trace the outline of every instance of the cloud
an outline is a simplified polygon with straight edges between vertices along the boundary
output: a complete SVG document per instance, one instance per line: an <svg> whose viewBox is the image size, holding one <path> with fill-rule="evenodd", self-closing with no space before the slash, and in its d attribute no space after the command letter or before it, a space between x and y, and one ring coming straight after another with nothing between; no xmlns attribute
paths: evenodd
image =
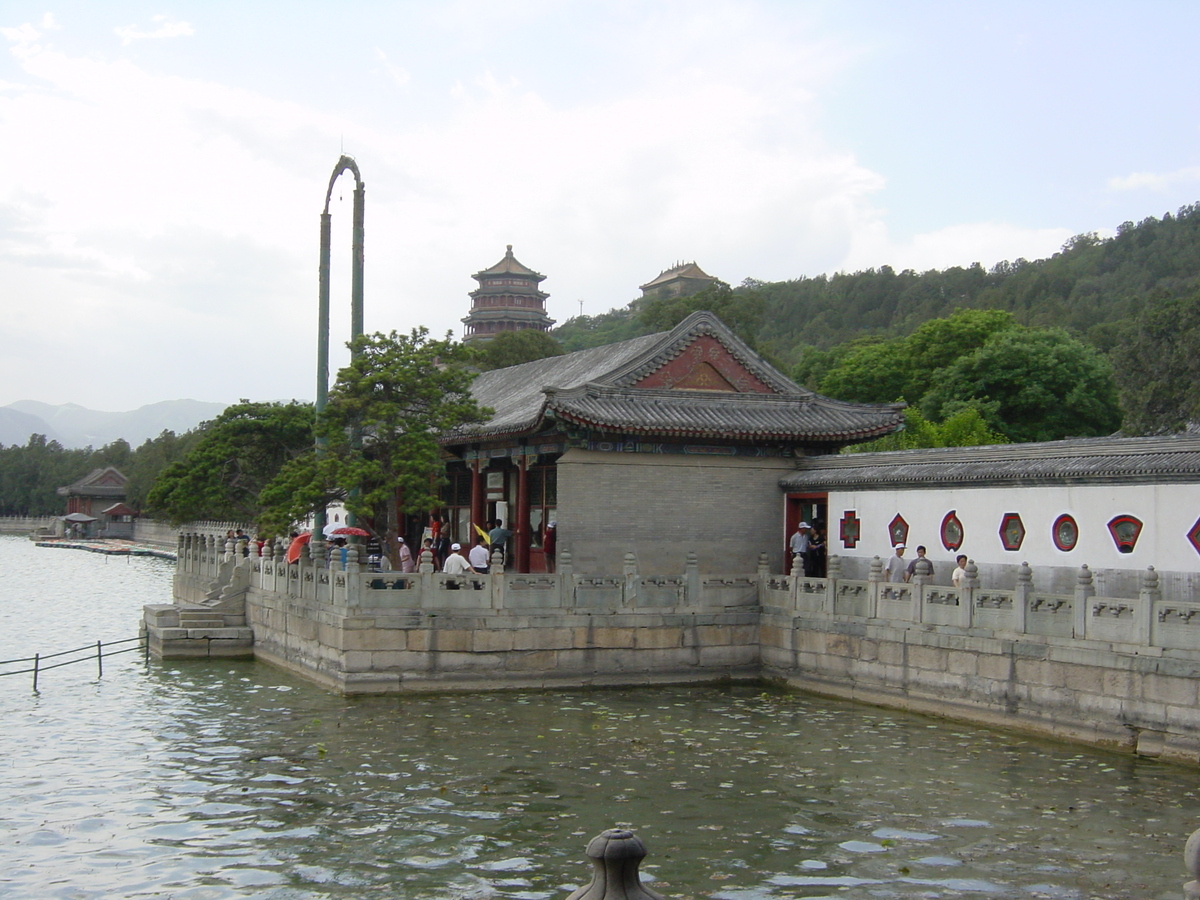
<svg viewBox="0 0 1200 900"><path fill-rule="evenodd" d="M384 71L396 87L403 89L408 87L411 80L411 76L409 72L403 68L389 61L386 53L376 46L375 52L382 65Z"/></svg>
<svg viewBox="0 0 1200 900"><path fill-rule="evenodd" d="M1192 166L1165 173L1138 172L1123 176L1110 178L1107 183L1108 190L1117 191L1148 190L1163 191L1178 185L1193 182L1200 182L1200 166Z"/></svg>
<svg viewBox="0 0 1200 900"><path fill-rule="evenodd" d="M123 45L128 45L138 40L151 39L161 39L190 36L194 34L194 28L190 23L181 21L173 21L162 15L152 16L152 21L157 23L157 27L149 31L143 31L137 25L119 26L114 28L113 32L120 38Z"/></svg>
<svg viewBox="0 0 1200 900"><path fill-rule="evenodd" d="M1029 229L1004 223L990 222L957 224L933 231L915 235L909 240L894 242L889 238L886 226L882 219L856 233L853 247L840 268L847 272L888 264L897 270L911 269L919 271L969 265L976 261L989 268L999 261L1012 261L1019 258L1036 259L1051 257L1073 236L1066 228Z"/></svg>

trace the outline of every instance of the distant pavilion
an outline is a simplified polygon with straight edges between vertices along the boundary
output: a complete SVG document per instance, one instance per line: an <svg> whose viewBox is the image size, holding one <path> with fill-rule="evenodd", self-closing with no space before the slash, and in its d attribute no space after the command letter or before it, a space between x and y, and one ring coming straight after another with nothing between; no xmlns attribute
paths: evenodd
<svg viewBox="0 0 1200 900"><path fill-rule="evenodd" d="M480 286L469 294L473 304L469 313L463 320L465 327L464 342L485 342L502 332L534 329L547 332L556 322L546 314L545 302L549 295L540 290L539 284L547 277L521 264L515 257L510 243L504 257L496 264L472 275Z"/></svg>

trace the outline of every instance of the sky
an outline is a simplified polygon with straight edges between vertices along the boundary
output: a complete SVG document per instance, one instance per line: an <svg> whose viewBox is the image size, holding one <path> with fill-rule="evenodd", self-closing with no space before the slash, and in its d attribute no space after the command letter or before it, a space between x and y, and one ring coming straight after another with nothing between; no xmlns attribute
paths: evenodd
<svg viewBox="0 0 1200 900"><path fill-rule="evenodd" d="M1200 4L1192 2L750 2L629 0L449 0L435 2L29 2L0 0L0 406L24 399L120 412L162 400L314 399L319 221L331 173L343 152L356 160L366 186L365 329L461 334L475 273L499 261L510 243L518 260L545 275L548 314L559 321L623 307L662 270L688 260L732 285L881 267L926 269L1052 256L1075 233L1100 233L1200 200ZM333 188L332 367L348 358L352 175Z"/></svg>

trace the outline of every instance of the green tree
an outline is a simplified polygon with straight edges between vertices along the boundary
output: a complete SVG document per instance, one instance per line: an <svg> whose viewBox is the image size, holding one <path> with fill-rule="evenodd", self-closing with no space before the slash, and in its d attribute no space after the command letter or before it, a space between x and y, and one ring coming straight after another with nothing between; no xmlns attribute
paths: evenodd
<svg viewBox="0 0 1200 900"><path fill-rule="evenodd" d="M426 329L420 327L407 336L398 333L365 335L351 342L352 363L340 371L317 429L326 443L322 453L307 452L288 463L261 495L266 509L258 519L261 531L282 534L294 523L335 500L344 500L350 510L374 528L386 547L394 547L402 513L424 513L439 506L438 492L444 467L438 436L463 425L484 421L491 412L478 406L469 392L472 375L463 365L472 361L472 350L450 339L430 340Z"/></svg>
<svg viewBox="0 0 1200 900"><path fill-rule="evenodd" d="M749 287L735 291L727 283L719 281L694 294L686 296L652 297L646 300L637 316L642 324L653 331L666 331L672 329L693 312L704 310L712 312L752 348L757 347L757 336L762 324L766 306L765 298L759 290Z"/></svg>
<svg viewBox="0 0 1200 900"><path fill-rule="evenodd" d="M937 375L933 389L921 401L922 412L932 421L942 421L966 404L975 405L989 417L988 425L1012 441L1042 441L1109 434L1120 427L1121 417L1112 370L1105 356L1059 329L1007 329L992 336L979 350L956 361Z"/></svg>
<svg viewBox="0 0 1200 900"><path fill-rule="evenodd" d="M905 399L917 402L930 390L938 373L959 359L977 351L992 335L1017 326L1014 317L1004 310L958 310L950 316L925 322L907 337L881 341L877 338L864 338L843 347L840 353L830 352L837 360L819 381L819 392L848 401L884 403Z"/></svg>
<svg viewBox="0 0 1200 900"><path fill-rule="evenodd" d="M1179 431L1200 419L1200 392L1196 389L1200 380L1200 291L1185 297L1157 296L1133 321L1113 347L1110 355L1116 375L1125 416L1124 428L1130 434L1152 434Z"/></svg>
<svg viewBox="0 0 1200 900"><path fill-rule="evenodd" d="M881 341L874 338L865 338L852 343L840 360L820 381L818 390L825 395L852 402L883 403L904 399L905 389L911 379L910 365L903 342L899 340Z"/></svg>
<svg viewBox="0 0 1200 900"><path fill-rule="evenodd" d="M202 519L225 519L252 521L262 512L261 492L286 463L307 451L313 445L313 412L311 404L295 402L285 404L243 401L226 409L216 418L199 426L195 443L183 458L166 466L155 480L147 498L147 510L176 524Z"/></svg>
<svg viewBox="0 0 1200 900"><path fill-rule="evenodd" d="M973 406L964 406L941 423L932 422L924 417L916 407L905 409L905 426L903 430L870 442L849 447L844 452L851 453L985 445L1005 442L1005 436L989 428L981 411Z"/></svg>
<svg viewBox="0 0 1200 900"><path fill-rule="evenodd" d="M561 344L549 334L535 329L524 329L516 331L505 331L499 333L482 345L478 352L478 365L484 371L512 366L548 357L563 355L564 350Z"/></svg>

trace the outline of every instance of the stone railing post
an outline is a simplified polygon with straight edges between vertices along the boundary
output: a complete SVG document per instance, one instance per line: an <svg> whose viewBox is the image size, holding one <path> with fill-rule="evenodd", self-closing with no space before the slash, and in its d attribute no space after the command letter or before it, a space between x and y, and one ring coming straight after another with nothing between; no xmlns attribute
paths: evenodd
<svg viewBox="0 0 1200 900"><path fill-rule="evenodd" d="M701 600L701 595L698 556L694 550L689 550L686 555L685 566L685 592L684 603L690 605L698 605Z"/></svg>
<svg viewBox="0 0 1200 900"><path fill-rule="evenodd" d="M586 853L593 866L593 877L589 885L578 889L568 896L567 900L665 900L661 895L643 886L640 881L639 867L646 854L644 843L631 831L622 829L607 829L591 840L587 846Z"/></svg>
<svg viewBox="0 0 1200 900"><path fill-rule="evenodd" d="M1200 900L1200 830L1196 830L1186 841L1184 851L1184 860L1188 873L1192 876L1192 880L1184 884L1184 900Z"/></svg>
<svg viewBox="0 0 1200 900"><path fill-rule="evenodd" d="M1159 575L1153 566L1149 566L1142 574L1139 595L1140 601L1136 625L1140 642L1149 645L1153 639L1153 624L1155 620L1155 609L1157 604L1161 599Z"/></svg>
<svg viewBox="0 0 1200 900"><path fill-rule="evenodd" d="M1024 562L1018 567L1013 606L1014 622L1014 631L1021 634L1026 633L1027 616L1034 594L1033 574L1028 562ZM975 582L973 589L978 586L978 573L976 567L972 574L973 560L968 565L968 575L973 574Z"/></svg>
<svg viewBox="0 0 1200 900"><path fill-rule="evenodd" d="M883 561L878 555L871 559L868 576L869 587L868 594L868 617L873 618L877 616L879 596L884 589L884 565Z"/></svg>
<svg viewBox="0 0 1200 900"><path fill-rule="evenodd" d="M913 615L913 620L918 623L924 621L924 608L926 597L926 588L932 576L932 562L925 558L919 557L914 561L912 581L913 587L912 593Z"/></svg>
<svg viewBox="0 0 1200 900"><path fill-rule="evenodd" d="M418 561L417 572L420 574L430 574L434 572L433 553L431 549L423 548L418 555Z"/></svg>
<svg viewBox="0 0 1200 900"><path fill-rule="evenodd" d="M1087 635L1087 627L1089 600L1095 593L1092 574L1088 566L1084 563L1079 570L1074 596L1073 611L1073 636L1077 639L1085 639Z"/></svg>
<svg viewBox="0 0 1200 900"><path fill-rule="evenodd" d="M826 588L825 603L823 611L827 614L832 614L835 610L835 601L837 596L838 584L842 578L842 561L840 555L831 554L827 556L826 573Z"/></svg>
<svg viewBox="0 0 1200 900"><path fill-rule="evenodd" d="M489 603L491 608L496 609L504 608L506 604L505 560L503 551L495 547L491 552L489 560Z"/></svg>
<svg viewBox="0 0 1200 900"><path fill-rule="evenodd" d="M625 554L623 567L624 579L624 606L630 606L636 605L638 598L638 566L635 554L631 551Z"/></svg>
<svg viewBox="0 0 1200 900"><path fill-rule="evenodd" d="M560 607L569 608L574 606L573 562L571 552L566 549L560 549L557 554L556 565L556 572L560 581Z"/></svg>
<svg viewBox="0 0 1200 900"><path fill-rule="evenodd" d="M798 577L803 575L803 561L800 554L793 554L790 559L790 563L791 563L789 572L787 573L794 577Z"/></svg>

